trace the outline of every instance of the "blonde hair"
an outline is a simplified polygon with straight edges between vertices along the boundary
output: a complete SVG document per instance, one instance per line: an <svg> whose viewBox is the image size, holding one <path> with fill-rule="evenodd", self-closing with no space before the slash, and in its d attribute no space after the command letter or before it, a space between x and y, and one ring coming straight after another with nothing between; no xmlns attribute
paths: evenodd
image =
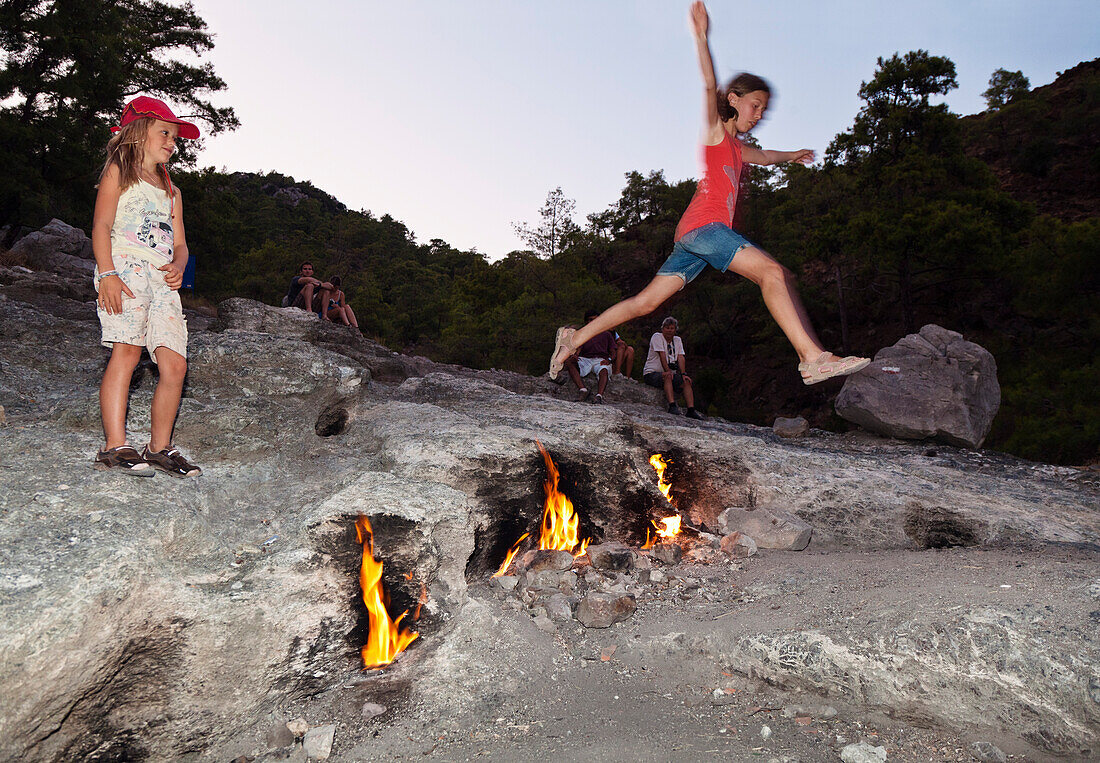
<svg viewBox="0 0 1100 763"><path fill-rule="evenodd" d="M128 123L112 136L106 147L106 159L100 175L101 181L112 165L118 166L120 174L120 189L125 190L140 181L139 172L144 159L144 146L149 128L157 119L153 117L140 117ZM174 209L174 189L165 164L157 164L164 178L165 188Z"/></svg>

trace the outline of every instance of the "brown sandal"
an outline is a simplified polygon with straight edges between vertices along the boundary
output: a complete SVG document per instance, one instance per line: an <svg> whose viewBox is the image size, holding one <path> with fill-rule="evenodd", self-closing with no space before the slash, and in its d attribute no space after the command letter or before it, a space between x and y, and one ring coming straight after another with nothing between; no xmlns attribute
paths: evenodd
<svg viewBox="0 0 1100 763"><path fill-rule="evenodd" d="M152 452L146 444L141 457L154 467L178 478L195 477L202 474L202 469L188 461L176 447L170 446L160 451Z"/></svg>
<svg viewBox="0 0 1100 763"><path fill-rule="evenodd" d="M115 470L128 475L144 477L153 477L155 473L153 466L144 460L132 446L124 445L104 451L98 452L93 464L94 469L102 471Z"/></svg>

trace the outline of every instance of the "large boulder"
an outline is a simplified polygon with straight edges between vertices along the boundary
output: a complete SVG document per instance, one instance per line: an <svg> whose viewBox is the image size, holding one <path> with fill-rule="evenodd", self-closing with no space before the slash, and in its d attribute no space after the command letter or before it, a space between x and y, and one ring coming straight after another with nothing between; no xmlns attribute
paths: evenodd
<svg viewBox="0 0 1100 763"><path fill-rule="evenodd" d="M24 259L27 265L36 270L43 270L64 273L84 273L90 275L94 269L94 258L91 241L83 231L57 219L52 219L46 226L18 240L11 249L12 254Z"/></svg>
<svg viewBox="0 0 1100 763"><path fill-rule="evenodd" d="M907 335L894 345L880 351L866 370L847 379L835 404L836 412L844 418L876 433L906 439L934 438L962 447L979 448L987 435L1000 404L1000 394L995 359L986 349L963 338L959 333L929 323L916 334Z"/></svg>

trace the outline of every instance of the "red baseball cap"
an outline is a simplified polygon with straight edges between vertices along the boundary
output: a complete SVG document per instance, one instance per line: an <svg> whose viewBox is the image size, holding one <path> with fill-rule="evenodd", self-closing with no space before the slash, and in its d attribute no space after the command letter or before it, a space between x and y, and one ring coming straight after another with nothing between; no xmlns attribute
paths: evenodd
<svg viewBox="0 0 1100 763"><path fill-rule="evenodd" d="M152 117L167 122L178 124L180 128L179 136L188 139L198 139L200 135L198 128L193 124L177 118L165 103L161 100L146 96L138 96L131 100L124 108L120 126L110 128L112 132L118 132L122 127L139 118L146 117Z"/></svg>

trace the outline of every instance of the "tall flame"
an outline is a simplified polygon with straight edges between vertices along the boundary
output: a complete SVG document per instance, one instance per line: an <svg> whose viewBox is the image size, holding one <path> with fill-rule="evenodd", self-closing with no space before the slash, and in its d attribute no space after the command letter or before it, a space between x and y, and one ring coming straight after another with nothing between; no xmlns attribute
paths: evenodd
<svg viewBox="0 0 1100 763"><path fill-rule="evenodd" d="M549 454L539 441L535 441L547 466L548 476L544 486L546 497L538 548L542 550L566 550L578 557L584 554L590 539L585 539L582 543L578 539L579 520L570 500L558 490L559 473Z"/></svg>
<svg viewBox="0 0 1100 763"><path fill-rule="evenodd" d="M360 575L360 583L363 593L363 600L368 611L369 623L368 641L361 651L365 669L380 668L389 664L419 636L417 631L399 630L398 625L408 612L407 610L395 620L391 620L386 607L388 600L381 583L383 564L374 558L373 533L367 516L360 515L356 522L357 541L364 547Z"/></svg>
<svg viewBox="0 0 1100 763"><path fill-rule="evenodd" d="M680 532L681 518L678 514L660 520L660 524L654 521L650 521L657 530L656 534L651 536L649 529L647 527L647 537L646 542L642 549L648 549L653 547L659 538L670 539L676 537ZM671 497L671 484L665 479L665 474L668 464L660 453L651 456L650 463L656 471L658 479L658 488L669 504L675 506Z"/></svg>
<svg viewBox="0 0 1100 763"><path fill-rule="evenodd" d="M668 464L660 453L652 455L649 461L657 473L658 479L658 488L670 505L674 505L671 496L671 484L665 479L665 474Z"/></svg>

